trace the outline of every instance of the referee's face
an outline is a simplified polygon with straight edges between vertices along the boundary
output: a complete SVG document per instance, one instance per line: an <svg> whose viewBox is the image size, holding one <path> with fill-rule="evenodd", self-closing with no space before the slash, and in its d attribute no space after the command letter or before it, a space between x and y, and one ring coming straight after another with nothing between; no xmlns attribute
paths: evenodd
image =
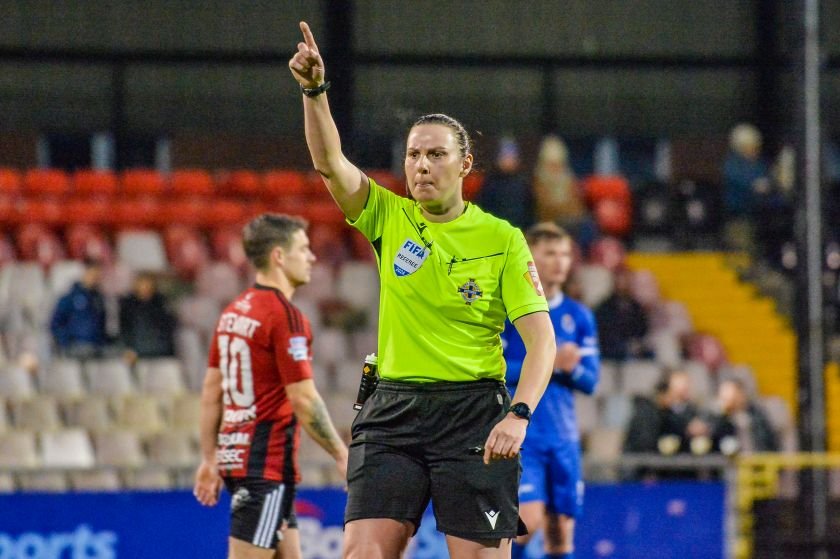
<svg viewBox="0 0 840 559"><path fill-rule="evenodd" d="M405 174L409 189L415 200L428 209L437 210L450 208L461 196L462 180L469 170L472 157L462 158L454 132L448 126L437 124L422 124L412 128L408 136L405 163Z"/></svg>
<svg viewBox="0 0 840 559"><path fill-rule="evenodd" d="M540 279L546 290L550 291L549 287L560 288L565 282L571 268L573 258L571 240L567 237L559 239L543 239L530 247Z"/></svg>

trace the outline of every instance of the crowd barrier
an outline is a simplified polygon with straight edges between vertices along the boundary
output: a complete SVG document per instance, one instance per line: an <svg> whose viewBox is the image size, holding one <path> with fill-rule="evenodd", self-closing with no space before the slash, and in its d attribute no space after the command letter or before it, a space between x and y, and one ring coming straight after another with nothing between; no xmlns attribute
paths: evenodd
<svg viewBox="0 0 840 559"><path fill-rule="evenodd" d="M135 559L153 557L160 559L225 558L229 503L226 493L217 507L207 508L199 506L189 491L154 492L36 494L19 493L0 496L0 559ZM705 483L600 484L587 487L585 512L577 528L577 558L582 559L672 559L724 559L724 484L715 482ZM341 556L342 522L345 494L341 489L300 489L297 504L304 559L333 559ZM429 509L407 555L410 559L435 559L448 557L443 537L435 528L433 515Z"/></svg>

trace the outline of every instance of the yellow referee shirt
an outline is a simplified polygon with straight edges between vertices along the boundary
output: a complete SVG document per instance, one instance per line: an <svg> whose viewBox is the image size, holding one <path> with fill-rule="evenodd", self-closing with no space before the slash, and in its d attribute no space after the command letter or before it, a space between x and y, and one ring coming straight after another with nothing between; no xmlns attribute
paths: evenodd
<svg viewBox="0 0 840 559"><path fill-rule="evenodd" d="M469 381L484 379L505 380L505 367L500 338L506 317L512 321L526 314L548 310L529 248L521 232L506 222L469 203L462 215L444 224L426 221L417 202L396 195L370 180L370 193L363 212L352 225L365 235L375 249L381 281L378 342L380 374L384 380L414 382Z"/></svg>

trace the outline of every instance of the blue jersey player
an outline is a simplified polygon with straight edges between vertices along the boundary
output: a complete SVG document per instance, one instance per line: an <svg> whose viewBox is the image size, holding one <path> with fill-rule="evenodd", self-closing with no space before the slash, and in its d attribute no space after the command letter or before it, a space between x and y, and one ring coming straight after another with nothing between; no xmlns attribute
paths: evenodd
<svg viewBox="0 0 840 559"><path fill-rule="evenodd" d="M555 330L557 349L553 375L538 408L534 411L521 452L522 474L519 493L521 517L530 533L517 539L513 547L512 559L524 557L524 547L535 532L544 528L545 553L548 558L572 559L574 550L573 539L575 520L581 512L583 496L579 437L574 405L574 390L592 395L599 378L599 354L596 329L592 312L580 303L563 295L562 288L572 264L572 240L566 232L552 223L540 223L528 230L526 235L549 306L549 314ZM515 392L525 354L525 347L515 328L508 322L502 336L507 364L507 383L510 391Z"/></svg>

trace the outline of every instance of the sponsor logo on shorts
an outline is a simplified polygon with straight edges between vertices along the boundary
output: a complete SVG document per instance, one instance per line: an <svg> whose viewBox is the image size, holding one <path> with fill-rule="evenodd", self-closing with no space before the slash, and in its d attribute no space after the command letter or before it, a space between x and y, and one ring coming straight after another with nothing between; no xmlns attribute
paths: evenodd
<svg viewBox="0 0 840 559"><path fill-rule="evenodd" d="M307 361L309 358L309 350L306 336L294 336L289 339L289 345L288 352L292 357L294 361Z"/></svg>
<svg viewBox="0 0 840 559"><path fill-rule="evenodd" d="M429 252L426 248L410 239L406 239L394 258L393 265L394 272L397 277L403 277L414 273L422 266L428 256Z"/></svg>
<svg viewBox="0 0 840 559"><path fill-rule="evenodd" d="M484 512L484 513L488 520L490 524L492 529L495 529L499 514L499 511L491 511L493 510Z"/></svg>

